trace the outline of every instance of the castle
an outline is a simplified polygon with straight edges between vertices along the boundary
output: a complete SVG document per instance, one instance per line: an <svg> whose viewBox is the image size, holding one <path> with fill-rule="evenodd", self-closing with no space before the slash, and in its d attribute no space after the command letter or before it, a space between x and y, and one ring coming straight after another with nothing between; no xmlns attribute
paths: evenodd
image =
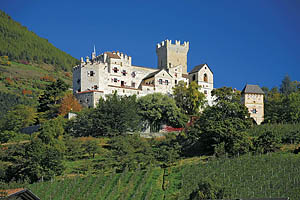
<svg viewBox="0 0 300 200"><path fill-rule="evenodd" d="M156 52L158 59L157 68L144 67L140 66L132 65L132 58L124 53L116 52L105 52L100 55L96 55L95 49L90 58L87 56L85 60L81 58L81 63L73 68L73 92L75 96L83 106L90 107L95 107L100 98L105 98L105 95L116 93L119 95L137 95L138 97L157 92L169 95L172 95L173 87L177 85L179 81L183 81L188 84L194 81L200 86L199 91L205 94L208 105L213 105L213 99L211 93L213 89L214 81L213 72L207 64L201 64L196 66L189 72L187 72L187 56L189 49L189 42L181 42L176 40L173 44L171 40L166 40L156 45ZM244 102L246 106L250 105L249 111L259 124L263 119L263 112L261 112L261 105L257 106L259 113L254 113L250 110L256 107L257 102L261 103L261 100L249 103L248 96L251 95L244 91Z"/></svg>
<svg viewBox="0 0 300 200"><path fill-rule="evenodd" d="M207 64L203 64L196 66L188 73L187 70L187 56L189 48L189 42L183 42L177 41L173 44L171 40L166 40L156 45L156 52L158 59L158 69L132 65L132 57L119 52L105 52L97 56L94 49L94 51L91 56L91 59L87 56L85 60L81 57L81 63L73 68L73 93L82 105L89 107L95 107L100 97L117 92L118 95L131 95L144 96L151 93L157 92L169 95L172 95L172 89L179 81L183 81L188 84L192 81L196 81L201 86L199 90L205 94L208 104L211 105L212 103L211 91L213 90L213 73Z"/></svg>

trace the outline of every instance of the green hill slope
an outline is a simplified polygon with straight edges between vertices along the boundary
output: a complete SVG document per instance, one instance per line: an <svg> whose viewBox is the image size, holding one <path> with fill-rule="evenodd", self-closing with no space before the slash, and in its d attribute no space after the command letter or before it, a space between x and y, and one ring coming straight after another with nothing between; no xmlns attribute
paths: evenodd
<svg viewBox="0 0 300 200"><path fill-rule="evenodd" d="M19 104L29 105L33 107L37 105L37 101L39 96L43 91L46 87L52 81L58 78L64 80L67 84L72 85L72 81L71 80L72 76L70 72L58 71L53 66L44 64L34 65L27 65L15 62L11 62L10 66L0 65L0 118L4 116L7 111L11 109L15 106Z"/></svg>
<svg viewBox="0 0 300 200"><path fill-rule="evenodd" d="M71 86L72 84L72 77L71 68L77 64L78 60L66 53L60 50L47 41L47 40L40 37L19 23L15 21L9 16L0 10L0 111L0 118L4 116L7 111L19 104L29 105L33 107L37 105L37 100L39 96L49 83L54 80L59 78L63 80Z"/></svg>
<svg viewBox="0 0 300 200"><path fill-rule="evenodd" d="M0 56L8 56L10 60L34 63L44 63L49 64L55 66L58 70L71 71L72 67L79 61L68 54L60 50L54 46L45 39L38 36L33 32L28 30L28 29L12 19L12 18L0 10Z"/></svg>
<svg viewBox="0 0 300 200"><path fill-rule="evenodd" d="M176 166L164 169L158 168L151 168L141 171L105 174L101 174L94 176L66 178L67 179L32 184L26 186L29 188L42 199L144 199L187 199L191 192L203 178L209 178L219 185L227 189L227 192L232 195L232 199L241 198L263 198L290 197L291 200L300 200L300 179L299 175L300 167L300 155L288 153L274 153L267 155L261 155L255 156L247 155L231 159L218 159L206 162L194 158L192 159L183 160Z"/></svg>

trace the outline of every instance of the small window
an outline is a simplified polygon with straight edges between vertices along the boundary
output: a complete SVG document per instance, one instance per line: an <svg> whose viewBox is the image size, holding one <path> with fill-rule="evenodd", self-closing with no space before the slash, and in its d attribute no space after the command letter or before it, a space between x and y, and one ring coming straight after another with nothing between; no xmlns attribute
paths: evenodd
<svg viewBox="0 0 300 200"><path fill-rule="evenodd" d="M175 73L175 77L177 77L177 73Z"/></svg>
<svg viewBox="0 0 300 200"><path fill-rule="evenodd" d="M95 72L94 74L94 71L90 71L90 76L94 76Z"/></svg>
<svg viewBox="0 0 300 200"><path fill-rule="evenodd" d="M114 67L113 69L114 73L117 73L119 71L117 67Z"/></svg>
<svg viewBox="0 0 300 200"><path fill-rule="evenodd" d="M122 72L123 76L126 76L127 73L126 70L123 70Z"/></svg>
<svg viewBox="0 0 300 200"><path fill-rule="evenodd" d="M77 79L77 84L81 83L80 82L80 79Z"/></svg>
<svg viewBox="0 0 300 200"><path fill-rule="evenodd" d="M94 85L94 89L97 90L98 88L98 86L96 85Z"/></svg>
<svg viewBox="0 0 300 200"><path fill-rule="evenodd" d="M192 81L195 81L196 79L196 75L194 74L192 78Z"/></svg>
<svg viewBox="0 0 300 200"><path fill-rule="evenodd" d="M117 78L114 78L114 82L118 82Z"/></svg>
<svg viewBox="0 0 300 200"><path fill-rule="evenodd" d="M161 80L163 79L159 79L159 84L162 84L163 81Z"/></svg>
<svg viewBox="0 0 300 200"><path fill-rule="evenodd" d="M165 84L168 85L168 80L165 80Z"/></svg>
<svg viewBox="0 0 300 200"><path fill-rule="evenodd" d="M132 82L131 85L131 87L135 87L135 82Z"/></svg>
<svg viewBox="0 0 300 200"><path fill-rule="evenodd" d="M134 79L136 76L136 72L132 72L131 75Z"/></svg>
<svg viewBox="0 0 300 200"><path fill-rule="evenodd" d="M204 76L203 80L204 78L204 82L208 82L208 77L206 73L205 72Z"/></svg>
<svg viewBox="0 0 300 200"><path fill-rule="evenodd" d="M204 90L204 94L207 94L207 90Z"/></svg>
<svg viewBox="0 0 300 200"><path fill-rule="evenodd" d="M257 112L256 108L255 108L250 111L254 114L258 113Z"/></svg>
<svg viewBox="0 0 300 200"><path fill-rule="evenodd" d="M177 84L177 80L175 80L175 84Z"/></svg>

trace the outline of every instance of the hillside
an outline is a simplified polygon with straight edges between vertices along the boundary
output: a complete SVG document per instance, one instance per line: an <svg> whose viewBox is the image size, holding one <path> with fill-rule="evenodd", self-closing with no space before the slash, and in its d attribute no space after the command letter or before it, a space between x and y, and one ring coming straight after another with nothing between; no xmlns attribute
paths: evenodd
<svg viewBox="0 0 300 200"><path fill-rule="evenodd" d="M91 175L84 177L77 176L72 178L67 178L49 182L37 183L26 186L29 188L42 199L188 199L188 195L196 187L198 182L204 178L209 178L213 180L218 184L224 186L233 199L238 198L251 198L290 197L291 200L299 200L299 192L300 179L298 175L300 168L299 155L288 153L272 153L274 154L252 156L248 155L231 159L219 159L206 162L198 158L186 159L181 161L175 166L164 169L160 168L149 168L146 170L139 170L135 172L129 172L105 174Z"/></svg>
<svg viewBox="0 0 300 200"><path fill-rule="evenodd" d="M39 96L49 83L59 78L63 80L72 87L72 76L71 69L79 61L66 53L60 50L54 46L45 39L38 36L36 34L12 19L12 18L0 10L0 91L0 118L4 116L7 111L19 104L29 105L35 107Z"/></svg>
<svg viewBox="0 0 300 200"><path fill-rule="evenodd" d="M28 62L33 63L37 63L39 64L44 63L49 64L55 66L57 70L71 71L72 67L79 61L68 54L60 50L54 46L45 39L38 36L33 32L28 30L28 29L12 19L12 18L2 11L0 9L0 56L8 56L10 60L26 63Z"/></svg>
<svg viewBox="0 0 300 200"><path fill-rule="evenodd" d="M15 106L21 104L35 106L37 105L37 100L39 96L46 87L52 81L58 78L64 80L67 84L72 85L71 78L72 80L72 75L70 72L66 72L59 70L55 70L55 66L44 64L23 64L15 62L11 62L10 66L0 65L0 108L1 112L0 114L0 118L9 110Z"/></svg>

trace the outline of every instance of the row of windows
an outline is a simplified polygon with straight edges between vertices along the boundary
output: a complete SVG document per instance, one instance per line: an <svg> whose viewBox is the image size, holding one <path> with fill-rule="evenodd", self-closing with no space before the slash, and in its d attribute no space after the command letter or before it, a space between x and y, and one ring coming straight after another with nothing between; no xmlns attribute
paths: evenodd
<svg viewBox="0 0 300 200"><path fill-rule="evenodd" d="M158 83L159 81L159 84L163 84L163 82L166 86L167 85L169 84L169 81L167 80L163 81L162 79L159 79Z"/></svg>
<svg viewBox="0 0 300 200"><path fill-rule="evenodd" d="M126 70L122 70L121 73L124 77L125 76L127 75L127 71ZM114 67L112 71L115 73L118 73L119 69L116 67ZM136 72L132 72L131 75L134 79L136 76Z"/></svg>
<svg viewBox="0 0 300 200"><path fill-rule="evenodd" d="M204 82L208 82L208 75L205 73L203 76L203 80ZM196 81L196 76L195 73L192 77L192 81Z"/></svg>

